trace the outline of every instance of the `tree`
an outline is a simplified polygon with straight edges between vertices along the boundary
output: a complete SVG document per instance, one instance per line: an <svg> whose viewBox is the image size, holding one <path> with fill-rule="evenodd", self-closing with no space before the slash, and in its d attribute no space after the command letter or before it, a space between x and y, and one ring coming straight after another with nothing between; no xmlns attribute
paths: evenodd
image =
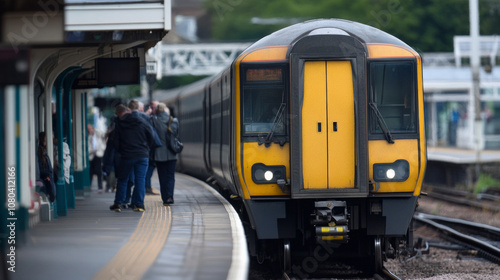
<svg viewBox="0 0 500 280"><path fill-rule="evenodd" d="M425 52L453 51L453 35L469 35L469 19L468 0L324 0L308 1L304 0L207 0L205 3L206 7L212 15L212 39L229 41L240 40L254 41L275 31L289 24L276 24L270 25L252 24L252 18L273 18L305 20L319 18L341 18L361 22L381 29L401 39L417 50ZM500 24L500 3L496 0L480 0L481 35L490 35L498 33Z"/></svg>

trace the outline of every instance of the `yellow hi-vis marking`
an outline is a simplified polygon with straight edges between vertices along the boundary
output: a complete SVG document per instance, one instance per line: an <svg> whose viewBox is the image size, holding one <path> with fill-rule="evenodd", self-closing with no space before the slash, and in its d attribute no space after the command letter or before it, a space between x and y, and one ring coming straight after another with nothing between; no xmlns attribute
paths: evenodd
<svg viewBox="0 0 500 280"><path fill-rule="evenodd" d="M146 211L142 213L142 216L136 229L125 245L121 248L115 256L94 278L95 280L125 279L130 280L141 279L144 274L151 266L155 261L158 255L163 248L169 233L171 225L171 211L170 207L164 207L159 196L145 196L145 205Z"/></svg>
<svg viewBox="0 0 500 280"><path fill-rule="evenodd" d="M343 227L321 227L321 232L326 233L330 232L335 233L339 233L343 232Z"/></svg>
<svg viewBox="0 0 500 280"><path fill-rule="evenodd" d="M321 239L324 240L330 241L334 240L338 241L339 240L344 240L344 236L322 236Z"/></svg>

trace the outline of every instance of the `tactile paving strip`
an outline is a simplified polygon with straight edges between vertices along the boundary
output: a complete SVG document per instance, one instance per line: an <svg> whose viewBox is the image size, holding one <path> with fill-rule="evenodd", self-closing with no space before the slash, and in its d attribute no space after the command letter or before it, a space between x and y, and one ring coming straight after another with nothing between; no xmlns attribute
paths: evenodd
<svg viewBox="0 0 500 280"><path fill-rule="evenodd" d="M115 256L93 279L98 280L125 279L129 280L141 279L143 275L153 264L164 245L171 227L171 208L163 206L160 196L145 196L145 207L146 211L143 213L136 230Z"/></svg>

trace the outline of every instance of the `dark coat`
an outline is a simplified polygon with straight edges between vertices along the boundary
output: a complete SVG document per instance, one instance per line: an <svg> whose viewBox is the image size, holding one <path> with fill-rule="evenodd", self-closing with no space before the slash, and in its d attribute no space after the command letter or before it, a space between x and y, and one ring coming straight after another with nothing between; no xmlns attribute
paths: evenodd
<svg viewBox="0 0 500 280"><path fill-rule="evenodd" d="M162 146L156 148L154 158L155 161L160 161L162 162L172 160L177 160L177 155L168 148L167 139L168 124L170 117L165 111L161 113L157 114L157 117L153 119L154 126L162 143ZM174 118L170 125L173 135L177 135L178 133L179 124L178 119Z"/></svg>
<svg viewBox="0 0 500 280"><path fill-rule="evenodd" d="M152 130L148 123L136 113L128 113L118 120L116 124L114 140L113 140L116 151L125 159L129 159L148 158L150 150L154 145L154 138Z"/></svg>
<svg viewBox="0 0 500 280"><path fill-rule="evenodd" d="M158 147L162 145L161 141L153 125L153 118L145 113L144 112L134 111L133 114L135 113L136 114L146 121L152 130L154 138L155 146L156 147Z"/></svg>
<svg viewBox="0 0 500 280"><path fill-rule="evenodd" d="M47 164L46 167L43 163L43 159L39 158L38 164L39 164L40 179L42 180L44 184L45 192L50 202L54 202L56 198L56 186L54 181L53 170L53 169L50 158L46 152L42 155L45 159ZM49 178L48 180L46 179Z"/></svg>
<svg viewBox="0 0 500 280"><path fill-rule="evenodd" d="M114 129L109 133L105 151L104 153L102 165L103 165L102 170L107 174L109 174L115 170L115 163L116 153L114 145L113 146L114 141L115 129Z"/></svg>

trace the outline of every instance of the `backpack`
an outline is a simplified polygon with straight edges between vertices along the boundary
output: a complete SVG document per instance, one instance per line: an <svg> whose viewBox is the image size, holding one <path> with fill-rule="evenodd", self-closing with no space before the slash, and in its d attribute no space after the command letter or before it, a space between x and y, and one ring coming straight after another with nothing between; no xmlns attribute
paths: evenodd
<svg viewBox="0 0 500 280"><path fill-rule="evenodd" d="M177 154L183 151L183 144L176 135L173 135L172 131L170 126L172 121L173 121L173 117L171 115L168 123L167 138L167 140L166 138L168 147L173 153Z"/></svg>

